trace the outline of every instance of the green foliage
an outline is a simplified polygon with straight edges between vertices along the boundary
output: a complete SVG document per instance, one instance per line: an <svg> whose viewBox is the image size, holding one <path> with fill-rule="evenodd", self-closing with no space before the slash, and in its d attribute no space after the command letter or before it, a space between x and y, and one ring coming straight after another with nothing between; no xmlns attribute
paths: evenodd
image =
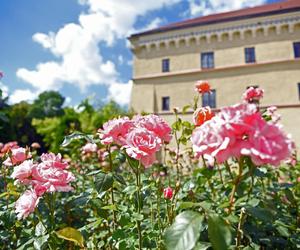
<svg viewBox="0 0 300 250"><path fill-rule="evenodd" d="M64 102L65 98L58 92L54 91L46 91L42 93L38 95L38 97L33 103L30 108L29 115L30 118L42 119L46 117L53 117L60 116L64 114L62 106Z"/></svg>
<svg viewBox="0 0 300 250"><path fill-rule="evenodd" d="M204 218L198 213L191 211L186 211L176 216L174 224L170 228L166 230L165 236L165 240L167 249L174 250L179 250L184 249L189 250L193 248L198 240L200 233L204 228L202 223Z"/></svg>

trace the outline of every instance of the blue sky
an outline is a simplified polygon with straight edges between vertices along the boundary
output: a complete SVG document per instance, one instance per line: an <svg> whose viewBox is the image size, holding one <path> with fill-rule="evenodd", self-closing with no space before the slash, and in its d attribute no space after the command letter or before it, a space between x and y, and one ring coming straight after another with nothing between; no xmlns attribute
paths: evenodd
<svg viewBox="0 0 300 250"><path fill-rule="evenodd" d="M75 105L88 96L95 102L104 102L110 99L115 99L120 105L125 105L129 102L132 73L132 58L126 38L131 34L149 28L154 28L172 22L203 15L273 2L277 2L278 0L163 0L150 1L130 0L30 0L23 1L16 0L1 0L0 5L1 12L0 19L0 71L4 71L4 76L0 85L1 89L10 96L10 102L14 103L24 100L32 101L40 92L47 90L59 90L67 99L67 104Z"/></svg>

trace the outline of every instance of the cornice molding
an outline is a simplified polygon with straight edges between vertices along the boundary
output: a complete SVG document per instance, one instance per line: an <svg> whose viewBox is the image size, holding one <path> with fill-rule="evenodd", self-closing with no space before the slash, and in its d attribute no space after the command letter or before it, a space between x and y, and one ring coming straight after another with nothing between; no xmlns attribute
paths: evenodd
<svg viewBox="0 0 300 250"><path fill-rule="evenodd" d="M131 41L133 51L140 48L146 48L148 52L153 48L159 50L161 46L168 48L170 44L174 44L177 48L181 45L180 42L182 42L187 46L189 46L191 40L195 40L197 44L201 44L200 40L203 39L209 44L214 36L218 42L222 42L224 35L228 36L229 41L233 39L234 34L239 33L239 38L243 40L245 36L245 32L251 32L252 37L256 37L256 33L260 30L263 29L264 36L268 36L269 30L271 28L275 28L277 35L281 34L282 27L288 26L288 31L293 34L294 30L294 26L300 23L300 17L298 14L297 16L281 18L271 19L264 21L258 21L246 24L232 25L227 27L211 29L209 28L203 30L192 32L188 32L182 33L181 29L176 35L166 35L162 33L159 37L155 38L147 39L140 38L134 41Z"/></svg>

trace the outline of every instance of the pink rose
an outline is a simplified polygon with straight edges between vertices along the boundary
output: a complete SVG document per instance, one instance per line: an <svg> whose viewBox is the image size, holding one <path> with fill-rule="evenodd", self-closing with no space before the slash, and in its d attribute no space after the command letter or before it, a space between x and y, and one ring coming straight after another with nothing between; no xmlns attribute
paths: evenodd
<svg viewBox="0 0 300 250"><path fill-rule="evenodd" d="M191 139L193 144L193 148L198 158L202 155L206 155L206 158L216 158L217 162L219 163L223 162L231 157L239 158L241 155L241 149L250 147L249 146L245 136L251 128L246 123L246 118L256 113L256 109L255 105L244 104L240 104L225 108L224 108L215 116L213 118L194 130Z"/></svg>
<svg viewBox="0 0 300 250"><path fill-rule="evenodd" d="M92 153L97 152L97 148L98 149L96 144L94 143L88 143L81 148L81 149L83 153Z"/></svg>
<svg viewBox="0 0 300 250"><path fill-rule="evenodd" d="M276 124L268 123L261 118L259 119L249 121L249 125L253 126L254 130L248 134L248 139L250 144L250 148L243 151L243 154L250 156L254 164L260 166L258 165L270 164L276 166L280 164L280 162L290 157L292 153L293 147L293 143L283 132Z"/></svg>
<svg viewBox="0 0 300 250"><path fill-rule="evenodd" d="M60 167L57 167L53 165L50 165L44 162L42 162L32 169L32 181L34 186L39 185L43 186L47 188L47 192L52 192L56 191L67 192L73 190L73 188L68 184L71 182L75 180L75 179L74 175L70 172Z"/></svg>
<svg viewBox="0 0 300 250"><path fill-rule="evenodd" d="M266 113L267 116L270 117L271 121L276 124L281 118L281 115L276 113L277 109L277 107L275 106L271 106L267 108Z"/></svg>
<svg viewBox="0 0 300 250"><path fill-rule="evenodd" d="M254 164L258 165L267 164L277 165L283 160L289 157L293 148L293 144L289 138L282 132L278 126L272 123L267 123L262 117L260 113L256 112L256 108L254 104L240 104L224 108L213 118L194 130L191 138L194 151L199 158L202 154L206 158L215 158L218 163L223 162L231 157L239 158L243 155L247 155L250 156Z"/></svg>
<svg viewBox="0 0 300 250"><path fill-rule="evenodd" d="M133 127L133 122L127 117L122 117L124 118L114 119L109 121L103 124L103 129L98 130L100 138L102 143L106 145L112 144L113 142L120 145L123 145L125 139L124 139L129 130Z"/></svg>
<svg viewBox="0 0 300 250"><path fill-rule="evenodd" d="M243 100L250 103L257 102L262 98L263 98L264 90L260 88L249 87L244 93L243 96Z"/></svg>
<svg viewBox="0 0 300 250"><path fill-rule="evenodd" d="M126 138L126 142L123 148L125 148L128 155L133 158L140 161L146 167L147 167L152 164L153 164L156 159L155 154L158 150L159 151L162 145L162 140L158 137L151 131L148 130L144 128L134 128L127 134Z"/></svg>
<svg viewBox="0 0 300 250"><path fill-rule="evenodd" d="M44 164L50 167L58 168L62 169L66 169L64 168L68 167L68 163L63 161L60 153L56 155L53 153L45 153L41 155L41 159Z"/></svg>
<svg viewBox="0 0 300 250"><path fill-rule="evenodd" d="M31 176L33 167L37 164L34 164L32 160L27 160L25 161L19 165L15 167L14 166L14 170L11 176L14 179L16 179L20 181L21 182L25 181L26 182L27 182L29 177Z"/></svg>
<svg viewBox="0 0 300 250"><path fill-rule="evenodd" d="M9 142L5 144L4 145L1 150L1 153L5 154L10 150L14 148L18 148L19 147L17 142L15 141L11 141L13 142Z"/></svg>
<svg viewBox="0 0 300 250"><path fill-rule="evenodd" d="M149 114L151 115L141 116L139 115L134 117L133 119L135 123L136 127L141 127L145 128L150 131L154 132L160 139L166 142L170 142L171 138L172 138L171 133L171 129L170 127L163 118L153 114Z"/></svg>
<svg viewBox="0 0 300 250"><path fill-rule="evenodd" d="M10 166L22 163L22 162L31 157L30 153L27 153L25 148L24 148L18 147L20 148L13 148L10 150L11 152L9 156L3 163L4 165L9 166Z"/></svg>
<svg viewBox="0 0 300 250"><path fill-rule="evenodd" d="M28 190L24 192L22 196L20 196L18 200L16 201L15 210L16 214L17 212L17 217L19 220L23 218L26 218L30 213L34 212L35 209L38 204L39 200L39 199L36 193L32 190Z"/></svg>
<svg viewBox="0 0 300 250"><path fill-rule="evenodd" d="M173 195L173 191L171 187L168 187L164 189L164 198L166 199L170 199L168 200L172 199Z"/></svg>

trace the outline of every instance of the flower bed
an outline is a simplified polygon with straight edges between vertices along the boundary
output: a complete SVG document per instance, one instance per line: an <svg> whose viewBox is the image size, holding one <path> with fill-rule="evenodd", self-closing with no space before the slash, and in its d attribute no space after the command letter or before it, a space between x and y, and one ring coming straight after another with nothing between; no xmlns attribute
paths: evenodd
<svg viewBox="0 0 300 250"><path fill-rule="evenodd" d="M198 100L201 95L210 92L209 82L197 82L196 87L197 95L192 106L195 112L193 116L194 125L181 119L178 109L174 109L175 121L171 127L158 115L137 115L131 118L123 117L106 122L96 135L86 135L78 132L66 137L62 144L67 153L63 155L50 153L38 155L34 148L21 148L16 141L1 146L0 219L0 249L167 249L178 250L201 249L300 249L299 227L300 223L299 205L300 199L300 167L296 161L295 146L290 137L284 133L279 123L279 118L274 107L261 111L258 104L264 93L259 89L248 88L241 103L228 107L224 107L216 115L207 107L198 107Z"/></svg>

